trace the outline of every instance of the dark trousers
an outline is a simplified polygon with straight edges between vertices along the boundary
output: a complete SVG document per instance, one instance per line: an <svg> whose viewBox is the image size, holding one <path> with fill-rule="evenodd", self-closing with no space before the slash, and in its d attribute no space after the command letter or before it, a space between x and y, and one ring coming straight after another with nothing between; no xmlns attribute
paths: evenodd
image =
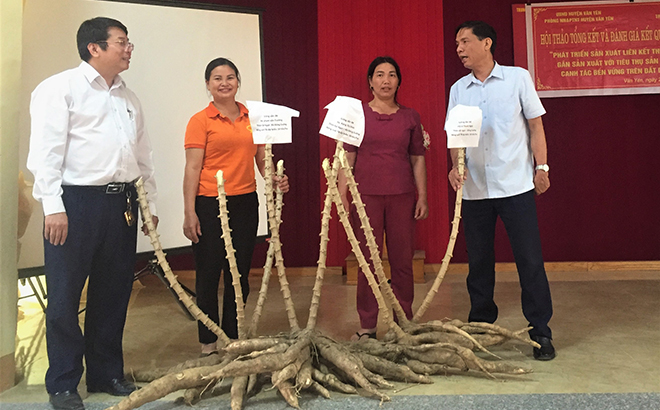
<svg viewBox="0 0 660 410"><path fill-rule="evenodd" d="M216 323L220 324L219 319L218 289L220 277L223 273L224 290L221 329L232 339L238 339L235 294L229 264L226 258L226 253L219 216L218 200L214 197L197 196L195 206L196 212L199 219L202 233L197 244L192 245L196 266L196 284L197 306ZM227 197L227 203L232 241L239 273L244 303L249 295L248 276L255 244L258 224L258 200L256 192ZM207 344L215 342L218 337L198 321L198 333L200 343Z"/></svg>
<svg viewBox="0 0 660 410"><path fill-rule="evenodd" d="M415 232L415 221L414 217L416 196L414 192L397 195L361 195L378 247L382 256L383 244L383 233L386 233L387 248L391 274L391 284L392 290L404 311L408 319L412 319L412 306L414 295L413 263ZM376 328L379 308L376 299L363 272L359 270L358 274L357 295L357 309L362 329ZM351 223L365 258L369 261L371 257L356 209L352 206L350 215ZM375 274L373 262L369 262L371 270Z"/></svg>
<svg viewBox="0 0 660 410"><path fill-rule="evenodd" d="M497 319L498 309L493 299L495 283L495 259L494 244L496 222L498 215L503 222L512 248L518 272L522 293L521 297L523 313L533 329L529 332L531 336L539 336L552 337L548 323L553 313L550 291L543 261L534 194L534 190L522 194L504 198L463 201L463 216L469 263L469 273L467 279L467 285L471 301L470 321L493 323Z"/></svg>
<svg viewBox="0 0 660 410"><path fill-rule="evenodd" d="M50 394L69 390L75 391L83 373L83 355L87 368L86 380L88 385L103 385L115 378L123 378L123 362L122 339L128 304L132 287L136 247L136 226L129 227L123 218L127 203L126 193L108 194L98 189L88 187L64 186L62 197L68 217L68 235L64 245L55 246L44 240L46 277L48 293L48 306L46 312L46 334L49 365L45 381L47 390ZM83 334L80 328L78 315L81 293L85 282L89 278ZM137 215L136 191L131 187L133 213Z"/></svg>

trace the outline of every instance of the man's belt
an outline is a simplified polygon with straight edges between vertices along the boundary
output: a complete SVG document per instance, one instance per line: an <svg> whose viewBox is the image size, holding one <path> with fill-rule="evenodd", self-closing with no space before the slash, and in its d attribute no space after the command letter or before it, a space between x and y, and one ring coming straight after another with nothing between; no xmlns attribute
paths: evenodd
<svg viewBox="0 0 660 410"><path fill-rule="evenodd" d="M134 186L134 181L129 182L112 182L106 185L102 185L98 186L94 185L83 186L83 187L92 189L99 190L107 194L117 194L122 193L126 191L130 188Z"/></svg>

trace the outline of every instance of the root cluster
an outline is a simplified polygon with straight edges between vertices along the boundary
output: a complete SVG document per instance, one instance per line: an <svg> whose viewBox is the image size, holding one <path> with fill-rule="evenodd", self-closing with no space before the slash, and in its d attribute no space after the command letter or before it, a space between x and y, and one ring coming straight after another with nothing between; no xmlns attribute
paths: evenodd
<svg viewBox="0 0 660 410"><path fill-rule="evenodd" d="M485 347L518 338L527 328L515 333L493 325L476 323L465 324L455 321L430 323L420 326L406 342L368 339L352 343L340 343L314 330L305 329L291 334L233 341L224 348L224 359L217 355L195 361L161 372L134 374L137 381L146 382L156 375L160 377L110 409L117 410L133 409L177 390L186 390L185 398L188 403L195 403L206 390L210 393L226 378L233 378L231 390L231 409L241 409L245 399L258 393L266 383L277 389L291 407L299 408L298 398L304 390L330 399L330 391L373 397L387 402L391 399L383 390L395 387L390 381L409 383L432 383L431 375L447 375L462 372L481 372L495 379L496 374L528 374L530 369L499 360L489 360ZM458 328L467 328L470 332L467 337L446 329L447 322ZM475 354L474 350L484 350L482 354Z"/></svg>

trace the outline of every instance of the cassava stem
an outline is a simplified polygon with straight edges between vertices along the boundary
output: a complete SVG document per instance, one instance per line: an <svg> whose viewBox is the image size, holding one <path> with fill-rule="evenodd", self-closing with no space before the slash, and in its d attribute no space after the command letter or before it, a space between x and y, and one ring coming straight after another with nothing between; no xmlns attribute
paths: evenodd
<svg viewBox="0 0 660 410"><path fill-rule="evenodd" d="M324 206L322 212L319 252L319 258L317 262L317 267L315 283L313 289L313 294L310 306L308 321L306 328L310 330L315 328L317 321L321 292L326 268L327 250L327 245L329 241L329 222L331 218L331 213L333 200L329 181L327 183L328 187L325 194ZM339 158L337 154L341 148L342 142L338 142L331 171L335 178L337 174L339 166Z"/></svg>
<svg viewBox="0 0 660 410"><path fill-rule="evenodd" d="M281 249L281 243L279 233L279 226L276 221L276 215L274 207L273 191L272 150L272 144L266 144L264 160L265 162L265 178L268 215L271 232L271 241L275 249L275 259L280 285L291 330L295 332L300 330L286 274Z"/></svg>
<svg viewBox="0 0 660 410"><path fill-rule="evenodd" d="M386 278L381 257L370 222L365 210L365 206L361 198L352 170L349 166L346 157L346 152L340 146L338 148L342 170L346 178L347 185L351 193L352 201L355 205L368 246L375 271L375 275L378 279L380 288L385 298L390 304L396 314L399 321L405 329L408 322L407 317Z"/></svg>
<svg viewBox="0 0 660 410"><path fill-rule="evenodd" d="M450 261L452 257L455 244L458 233L461 216L463 185L462 183L457 191L456 196L454 213L454 217L452 221L452 229L446 251L445 255L442 261L441 267L432 285L422 303L412 319L413 322L418 322L429 307L439 288L446 274ZM465 147L458 150L458 170L461 180L464 174L465 158Z"/></svg>
<svg viewBox="0 0 660 410"><path fill-rule="evenodd" d="M244 301L240 279L241 275L238 270L235 255L235 250L233 246L231 234L231 229L229 225L229 218L227 206L227 200L224 185L223 170L218 170L215 176L217 182L219 210L219 217L221 221L222 233L222 238L224 242L226 253L226 257L229 264L235 295L236 310L238 334L239 339L246 339L244 306Z"/></svg>
<svg viewBox="0 0 660 410"><path fill-rule="evenodd" d="M267 296L267 292L272 271L275 249L275 243L271 241L268 248L261 285L258 298L252 318L251 325L247 335L252 338L257 336L258 325ZM278 187L275 201L276 223L278 227L281 223L281 216L283 204L283 193ZM281 178L284 174L283 160L279 160L277 164L277 176Z"/></svg>
<svg viewBox="0 0 660 410"><path fill-rule="evenodd" d="M405 339L407 335L396 323L390 314L387 306L373 274L370 269L359 246L359 243L350 224L346 210L345 210L338 191L336 176L332 176L332 171L328 159L325 159L322 164L328 184L330 190L337 209L340 220L344 227L353 251L360 266L372 290L377 301L378 306L383 318L391 329L393 330L399 339Z"/></svg>
<svg viewBox="0 0 660 410"><path fill-rule="evenodd" d="M143 218L148 230L148 235L156 256L158 263L161 268L171 287L194 318L201 322L212 332L217 335L223 346L229 343L231 339L225 334L223 330L204 313L199 308L188 294L182 288L176 277L173 273L168 263L157 233L156 228L153 222L152 215L147 202L146 195L142 178L139 178L135 183L136 188L138 195L138 200Z"/></svg>

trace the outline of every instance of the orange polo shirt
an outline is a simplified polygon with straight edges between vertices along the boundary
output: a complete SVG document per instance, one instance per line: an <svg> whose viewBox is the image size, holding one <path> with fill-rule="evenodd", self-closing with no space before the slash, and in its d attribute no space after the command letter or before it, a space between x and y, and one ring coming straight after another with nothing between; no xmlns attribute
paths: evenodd
<svg viewBox="0 0 660 410"><path fill-rule="evenodd" d="M254 169L254 159L258 148L253 142L251 127L246 107L239 102L240 115L234 122L220 113L211 101L205 109L195 114L188 123L185 136L185 148L200 148L205 150L197 196L218 197L217 183L215 177L218 170L222 169L225 181L225 190L228 195L241 195L256 191L256 185Z"/></svg>

